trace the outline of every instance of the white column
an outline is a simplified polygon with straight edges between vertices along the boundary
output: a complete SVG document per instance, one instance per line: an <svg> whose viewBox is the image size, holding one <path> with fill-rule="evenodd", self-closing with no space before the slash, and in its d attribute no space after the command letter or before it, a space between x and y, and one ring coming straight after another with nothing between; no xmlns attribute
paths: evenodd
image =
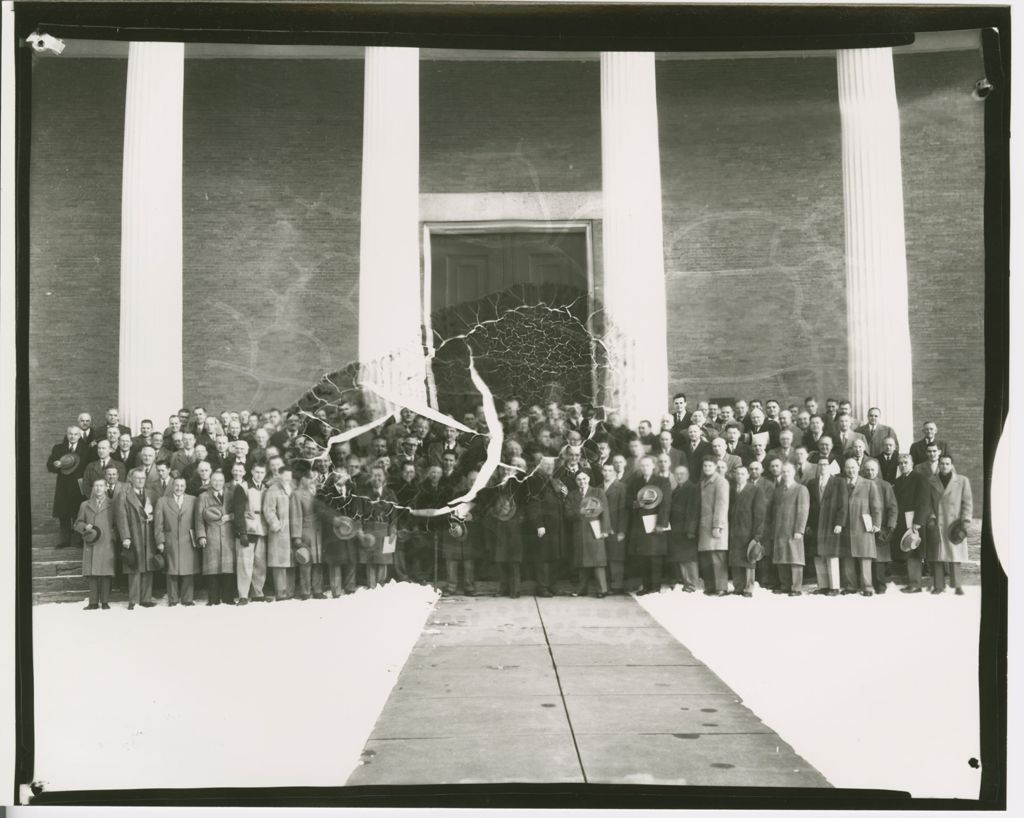
<svg viewBox="0 0 1024 818"><path fill-rule="evenodd" d="M182 140L184 44L131 42L129 48L125 119L122 194L119 389L119 405L122 421L136 431L141 420L148 417L160 429L169 415L183 405L182 298Z"/></svg>
<svg viewBox="0 0 1024 818"><path fill-rule="evenodd" d="M864 420L871 405L881 408L882 422L894 429L905 452L913 440L912 360L908 310L908 293L899 120L891 48L837 50L838 89L842 128L842 165L844 186L849 370L849 396L855 416Z"/></svg>
<svg viewBox="0 0 1024 818"><path fill-rule="evenodd" d="M666 300L660 167L654 53L601 53L601 88L604 288L605 340L610 358L606 404L619 410L630 427L647 418L655 425L668 406L668 371L666 325Z"/></svg>
<svg viewBox="0 0 1024 818"><path fill-rule="evenodd" d="M359 322L359 358L364 382L380 385L388 394L418 405L426 403L419 240L419 50L414 48L366 47L365 62L363 152L360 245Z"/></svg>

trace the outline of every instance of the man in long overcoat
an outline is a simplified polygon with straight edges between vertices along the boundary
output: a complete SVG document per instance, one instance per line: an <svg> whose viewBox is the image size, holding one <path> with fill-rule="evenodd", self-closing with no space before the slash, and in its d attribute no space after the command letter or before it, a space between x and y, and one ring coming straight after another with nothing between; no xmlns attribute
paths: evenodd
<svg viewBox="0 0 1024 818"><path fill-rule="evenodd" d="M325 563L328 567L329 580L332 596L336 598L346 593L354 593L356 586L356 573L359 557L361 500L357 497L346 466L339 462L329 476L319 495L328 507L323 515L323 528L322 533ZM339 515L352 519L355 525L355 535L346 539L338 537L334 528L334 521Z"/></svg>
<svg viewBox="0 0 1024 818"><path fill-rule="evenodd" d="M608 502L611 531L605 542L606 555L608 559L609 589L610 594L624 594L625 565L626 553L625 543L628 514L626 499L625 485L618 479L614 465L609 461L602 466L603 488Z"/></svg>
<svg viewBox="0 0 1024 818"><path fill-rule="evenodd" d="M139 604L143 607L153 607L152 596L153 571L155 567L152 561L155 545L153 527L153 499L145 490L146 475L142 469L135 469L130 474L130 488L122 492L115 508L115 525L123 552L135 550L135 567L129 568L122 558L122 566L129 579L129 611Z"/></svg>
<svg viewBox="0 0 1024 818"><path fill-rule="evenodd" d="M266 464L254 461L251 466L248 481L243 477L237 486L232 498L232 512L236 545L236 570L237 590L240 604L245 604L251 593L254 601L267 600L264 590L267 572L266 543L266 522L262 512L263 496L266 490Z"/></svg>
<svg viewBox="0 0 1024 818"><path fill-rule="evenodd" d="M595 579L598 587L598 597L603 598L608 589L606 576L607 558L605 543L611 531L610 517L607 498L602 488L590 486L590 473L581 470L576 476L576 488L565 497L565 514L570 523L571 546L574 553L573 561L579 571L579 580L576 590L577 595L587 594L590 578ZM597 518L586 518L581 512L582 503L588 499L600 504L601 512Z"/></svg>
<svg viewBox="0 0 1024 818"><path fill-rule="evenodd" d="M109 609L110 587L115 568L114 551L116 544L116 535L113 524L113 502L108 496L105 478L99 477L93 481L90 498L81 503L74 528L83 538L82 575L87 578L89 589L89 599L86 610L94 610L98 608ZM87 533L92 541L86 541Z"/></svg>
<svg viewBox="0 0 1024 818"><path fill-rule="evenodd" d="M844 460L844 474L848 489L848 507L846 523L842 530L840 542L843 593L856 593L859 587L861 595L870 596L874 594L872 583L872 562L877 555L875 535L881 528L883 508L881 494L875 482L859 476L860 467L856 458L851 457Z"/></svg>
<svg viewBox="0 0 1024 818"><path fill-rule="evenodd" d="M563 501L569 490L562 482L553 479L554 461L549 458L542 458L533 473L526 479L523 492L526 498L524 536L527 555L533 563L536 582L536 595L540 597L552 597L552 566L559 563L564 555L563 533L565 529L563 514Z"/></svg>
<svg viewBox="0 0 1024 818"><path fill-rule="evenodd" d="M920 493L919 502L920 511L915 517L915 525L923 524L926 554L932 567L933 581L933 593L941 593L946 589L946 574L958 595L962 595L960 565L968 559L966 538L956 544L950 536L950 527L957 520L966 528L971 524L973 510L973 498L969 480L955 471L952 455L944 454L939 457L938 474L930 477Z"/></svg>
<svg viewBox="0 0 1024 818"><path fill-rule="evenodd" d="M700 484L700 515L698 527L698 555L705 594L723 596L727 593L728 573L730 483L716 471L717 458L708 457L702 465L702 478Z"/></svg>
<svg viewBox="0 0 1024 818"><path fill-rule="evenodd" d="M524 549L522 530L526 515L522 506L527 496L525 486L515 479L515 470L502 467L495 476L499 484L487 488L480 498L483 515L483 533L489 547L493 549L493 560L499 576L497 595L507 595L512 598L518 598L520 592L521 570Z"/></svg>
<svg viewBox="0 0 1024 818"><path fill-rule="evenodd" d="M782 482L775 490L768 512L768 528L772 543L772 559L777 568L781 586L779 590L793 596L802 594L803 570L805 561L804 536L807 526L810 500L807 488L795 481L795 466L788 462L782 465Z"/></svg>
<svg viewBox="0 0 1024 818"><path fill-rule="evenodd" d="M363 548L360 559L365 561L368 587L372 588L387 582L388 568L394 564L394 552L385 552L385 544L397 536L397 499L393 491L386 486L386 473L382 467L374 466L370 472L370 486L362 502L362 525L367 547Z"/></svg>
<svg viewBox="0 0 1024 818"><path fill-rule="evenodd" d="M804 482L809 494L809 508L806 539L812 540L817 586L816 594L835 596L840 593L840 533L845 525L849 509L848 488L844 479L832 470L826 458L814 467L810 475Z"/></svg>
<svg viewBox="0 0 1024 818"><path fill-rule="evenodd" d="M764 529L767 507L767 501L763 492L756 486L749 482L749 471L744 465L735 470L736 483L729 507L729 540L728 559L733 581L734 594L751 597L756 565L748 559L748 547L752 540L760 542L764 539Z"/></svg>
<svg viewBox="0 0 1024 818"><path fill-rule="evenodd" d="M655 475L655 459L645 455L639 461L639 467L629 478L626 488L627 501L631 507L629 519L628 539L630 552L643 558L645 565L643 589L639 593L643 594L659 592L661 588L662 564L667 552L667 532L671 502L672 489L668 480ZM643 507L638 499L639 492L649 487L657 488L661 493L660 501L656 506ZM645 526L644 518L649 518Z"/></svg>
<svg viewBox="0 0 1024 818"><path fill-rule="evenodd" d="M301 470L297 487L291 492L289 507L289 523L293 550L303 546L309 549L310 559L306 564L297 564L297 592L296 597L300 600L308 600L311 596L316 599L326 599L323 589L323 554L321 508L316 497L316 473L309 468Z"/></svg>
<svg viewBox="0 0 1024 818"><path fill-rule="evenodd" d="M224 473L215 470L211 476L210 487L199 496L195 512L195 528L197 543L202 550L202 573L205 578L208 605L232 604L236 590L235 544L230 509L226 504Z"/></svg>
<svg viewBox="0 0 1024 818"><path fill-rule="evenodd" d="M183 606L194 606L194 576L201 572L201 561L197 552L197 542L194 529L196 500L185 493L186 481L182 476L173 479L172 494L156 499L154 515L154 530L157 549L165 555L167 580L168 606L175 606L180 601Z"/></svg>
<svg viewBox="0 0 1024 818"><path fill-rule="evenodd" d="M698 576L698 560L697 533L701 508L701 492L698 484L689 479L689 469L681 464L675 471L676 484L672 492L669 516L668 547L668 560L677 566L683 590L687 592L694 592L697 586Z"/></svg>
<svg viewBox="0 0 1024 818"><path fill-rule="evenodd" d="M267 527L267 564L272 577L275 598L279 600L288 599L295 578L288 579L292 568L292 559L289 510L292 487L292 472L290 467L284 465L279 474L268 482L268 487L263 499L263 512Z"/></svg>
<svg viewBox="0 0 1024 818"><path fill-rule="evenodd" d="M892 486L881 477L879 462L873 458L868 458L863 467L865 477L875 482L880 492L883 508L881 529L876 536L876 547L877 555L872 565L873 587L876 593L885 593L888 585L888 565L892 560L891 545L898 518L898 503Z"/></svg>
<svg viewBox="0 0 1024 818"><path fill-rule="evenodd" d="M899 454L898 472L893 483L893 489L898 505L897 524L891 541L894 545L892 553L895 562L905 561L908 580L907 585L900 590L905 593L921 593L922 566L924 555L924 545L923 538L915 548L904 552L901 545L904 534L910 528L919 531L920 526L915 526L915 518L919 508L919 492L923 490L924 478L915 471L912 456L908 453Z"/></svg>
<svg viewBox="0 0 1024 818"><path fill-rule="evenodd" d="M52 447L47 463L47 470L56 475L56 480L52 510L52 516L59 521L60 533L57 547L66 547L72 544L78 545L81 537L72 529L84 496L78 481L82 478L88 462L87 457L88 447L81 443L81 430L76 426L69 426L66 430L66 436L63 441ZM66 455L71 455L68 465L64 465L62 459Z"/></svg>

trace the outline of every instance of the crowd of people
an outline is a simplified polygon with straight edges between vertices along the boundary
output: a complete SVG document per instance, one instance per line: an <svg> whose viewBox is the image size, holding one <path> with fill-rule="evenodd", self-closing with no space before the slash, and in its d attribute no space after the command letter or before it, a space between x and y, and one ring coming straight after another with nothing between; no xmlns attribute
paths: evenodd
<svg viewBox="0 0 1024 818"><path fill-rule="evenodd" d="M805 568L813 565L814 593L871 595L888 590L892 563L905 567L904 593L919 593L929 572L934 594L950 585L962 595L961 572L973 510L971 488L933 422L924 423L922 438L905 450L876 407L861 421L852 416L850 402L828 399L822 412L813 397L784 409L777 400L689 405L685 394L676 394L666 415L627 428L614 411L572 403L522 406L514 396L503 401L501 462L483 487L476 486L493 436L482 408L461 418L460 429L405 410L374 426L358 393L308 412L300 409L208 413L200 406L171 415L162 431L148 418L130 430L113 407L99 426L83 411L51 452L46 467L57 476L52 515L60 522L60 547L79 546L90 592L87 609L109 609L112 582L127 581L128 608L152 606L165 591L168 605L195 605L197 577L203 577L208 605L335 597L394 579L435 583L443 593L476 594L478 579L497 578L499 595L519 596L523 581L532 579L536 596L552 596L560 579L570 579L573 594L622 594L639 578L639 594L661 591L664 573L685 590L720 596L731 593L749 597L756 587L794 596L803 593Z"/></svg>

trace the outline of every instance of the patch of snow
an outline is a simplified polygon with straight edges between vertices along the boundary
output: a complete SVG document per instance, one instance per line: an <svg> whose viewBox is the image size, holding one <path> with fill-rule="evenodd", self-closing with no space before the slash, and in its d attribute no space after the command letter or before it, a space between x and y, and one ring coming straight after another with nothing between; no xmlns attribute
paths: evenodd
<svg viewBox="0 0 1024 818"><path fill-rule="evenodd" d="M981 588L968 585L965 596L900 593L892 584L885 595L828 597L805 595L796 599L756 589L752 599L735 596L716 598L674 590L638 597L637 601L740 696L746 705L836 787L906 791L915 797L977 799L981 773L968 762L979 757L978 643Z"/></svg>
<svg viewBox="0 0 1024 818"><path fill-rule="evenodd" d="M170 787L343 785L359 761L360 753L438 596L431 587L395 582L374 590L363 589L338 599L252 603L246 606L158 607L128 612L123 602L106 611L83 611L80 604L49 604L33 608L36 743L35 776L51 790Z"/></svg>

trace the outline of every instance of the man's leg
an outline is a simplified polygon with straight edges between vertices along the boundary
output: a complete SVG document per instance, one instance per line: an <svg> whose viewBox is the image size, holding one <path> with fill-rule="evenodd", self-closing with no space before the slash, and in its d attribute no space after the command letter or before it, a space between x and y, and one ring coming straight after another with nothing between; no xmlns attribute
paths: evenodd
<svg viewBox="0 0 1024 818"><path fill-rule="evenodd" d="M213 605L220 604L220 582L219 575L215 574L205 575L205 583L207 591L207 605Z"/></svg>
<svg viewBox="0 0 1024 818"><path fill-rule="evenodd" d="M650 582L649 591L653 593L660 592L662 580L662 564L663 558L660 556L651 556L647 558L648 560L648 575Z"/></svg>
<svg viewBox="0 0 1024 818"><path fill-rule="evenodd" d="M237 593L240 600L248 600L252 582L252 578L255 548L252 544L238 545L236 563L236 579Z"/></svg>
<svg viewBox="0 0 1024 818"><path fill-rule="evenodd" d="M609 565L610 583L609 581L610 589L614 592L622 592L624 589L624 584L625 564L624 560L610 560Z"/></svg>
<svg viewBox="0 0 1024 818"><path fill-rule="evenodd" d="M262 599L265 595L265 587L267 572L267 560L266 537L258 537L255 544L251 547L254 549L251 581L254 599Z"/></svg>
<svg viewBox="0 0 1024 818"><path fill-rule="evenodd" d="M802 592L804 565L795 564L790 566L790 593L798 594Z"/></svg>
<svg viewBox="0 0 1024 818"><path fill-rule="evenodd" d="M920 588L922 577L922 561L920 557L907 557L908 585L909 588Z"/></svg>
<svg viewBox="0 0 1024 818"><path fill-rule="evenodd" d="M606 573L606 567L600 566L593 569L596 580L598 585L599 591L602 595L607 594L608 588Z"/></svg>
<svg viewBox="0 0 1024 818"><path fill-rule="evenodd" d="M476 590L474 578L475 578L475 568L473 560L466 560L463 562L464 580L464 590L467 595L475 594Z"/></svg>
<svg viewBox="0 0 1024 818"><path fill-rule="evenodd" d="M711 552L711 558L712 570L715 592L724 593L728 590L728 566L727 564L728 552L723 550Z"/></svg>
<svg viewBox="0 0 1024 818"><path fill-rule="evenodd" d="M358 565L357 561L354 560L343 565L343 586L346 593L354 593L356 589L356 573Z"/></svg>
<svg viewBox="0 0 1024 818"><path fill-rule="evenodd" d="M140 603L152 603L153 591L153 572L145 571L147 572L140 572Z"/></svg>
<svg viewBox="0 0 1024 818"><path fill-rule="evenodd" d="M180 578L181 596L181 600L183 604L188 605L194 604L194 579L193 575L185 575Z"/></svg>
<svg viewBox="0 0 1024 818"><path fill-rule="evenodd" d="M315 563L312 565L311 576L311 583L314 597L323 596L323 567L322 563Z"/></svg>
<svg viewBox="0 0 1024 818"><path fill-rule="evenodd" d="M98 586L99 598L98 600L101 605L105 604L109 604L111 587L111 583L112 577L108 576L100 576Z"/></svg>
<svg viewBox="0 0 1024 818"><path fill-rule="evenodd" d="M876 592L883 593L886 591L888 584L888 563L875 560L872 566L872 584Z"/></svg>
<svg viewBox="0 0 1024 818"><path fill-rule="evenodd" d="M534 568L536 583L536 593L540 596L547 596L551 594L551 562L543 561L534 562Z"/></svg>
<svg viewBox="0 0 1024 818"><path fill-rule="evenodd" d="M937 561L930 563L932 569L933 583L933 592L940 592L945 590L946 586L946 579L945 575L946 563Z"/></svg>
<svg viewBox="0 0 1024 818"><path fill-rule="evenodd" d="M870 558L858 558L860 573L860 577L861 589L866 590L872 590L872 565L874 561Z"/></svg>
<svg viewBox="0 0 1024 818"><path fill-rule="evenodd" d="M287 569L282 567L275 567L270 569L274 590L275 597L278 599L286 599L288 596L287 581Z"/></svg>
<svg viewBox="0 0 1024 818"><path fill-rule="evenodd" d="M509 565L509 592L511 597L518 597L520 592L521 572L521 565L518 561Z"/></svg>
<svg viewBox="0 0 1024 818"><path fill-rule="evenodd" d="M141 585L141 575L137 572L132 572L127 574L128 578L128 602L132 605L140 603Z"/></svg>
<svg viewBox="0 0 1024 818"><path fill-rule="evenodd" d="M950 581L954 589L962 589L961 578L961 563L951 562L947 564L950 577Z"/></svg>
<svg viewBox="0 0 1024 818"><path fill-rule="evenodd" d="M852 557L840 557L841 577L841 587L843 591L847 593L854 592L858 589L858 583L856 559Z"/></svg>
<svg viewBox="0 0 1024 818"><path fill-rule="evenodd" d="M90 576L87 581L88 587L88 603L91 608L99 605L99 578L95 576Z"/></svg>
<svg viewBox="0 0 1024 818"><path fill-rule="evenodd" d="M177 576L168 574L167 579L167 598L168 606L173 606L178 604L180 600L179 595L179 577Z"/></svg>
<svg viewBox="0 0 1024 818"><path fill-rule="evenodd" d="M446 579L444 592L452 594L456 592L458 585L459 564L457 560L451 559L445 559L445 573Z"/></svg>
<svg viewBox="0 0 1024 818"><path fill-rule="evenodd" d="M230 605L234 603L235 599L237 580L234 573L223 573L219 575L221 585L220 590L221 598L223 602Z"/></svg>
<svg viewBox="0 0 1024 818"><path fill-rule="evenodd" d="M327 565L328 582L332 597L337 598L343 595L343 567L339 564L332 564Z"/></svg>
<svg viewBox="0 0 1024 818"><path fill-rule="evenodd" d="M308 599L311 593L311 565L307 562L306 564L297 566L296 588L297 592L297 596L301 599Z"/></svg>

